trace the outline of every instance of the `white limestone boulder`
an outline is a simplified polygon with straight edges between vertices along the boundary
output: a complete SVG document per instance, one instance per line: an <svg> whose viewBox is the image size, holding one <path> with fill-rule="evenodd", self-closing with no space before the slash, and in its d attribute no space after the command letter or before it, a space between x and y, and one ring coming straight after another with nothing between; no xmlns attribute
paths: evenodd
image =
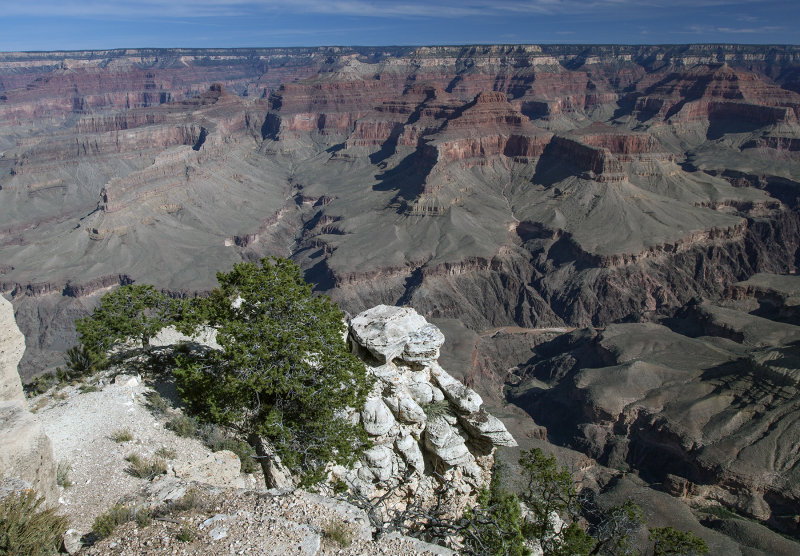
<svg viewBox="0 0 800 556"><path fill-rule="evenodd" d="M210 454L207 458L189 463L176 465L174 469L175 476L186 481L194 481L214 486L244 488L244 481L240 474L241 463L237 455L227 449Z"/></svg>
<svg viewBox="0 0 800 556"><path fill-rule="evenodd" d="M457 408L459 412L469 414L479 411L483 402L479 394L470 388L464 385L449 374L437 364L431 365L431 376L435 381L444 393L445 397Z"/></svg>
<svg viewBox="0 0 800 556"><path fill-rule="evenodd" d="M410 393L404 388L398 388L394 394L383 399L386 405L392 410L398 421L406 423L423 423L427 420L425 413L421 406L415 402Z"/></svg>
<svg viewBox="0 0 800 556"><path fill-rule="evenodd" d="M425 447L433 453L447 465L452 466L462 466L474 463L474 457L469 451L462 436L458 433L457 429L450 425L444 417L438 416L428 421L425 431Z"/></svg>
<svg viewBox="0 0 800 556"><path fill-rule="evenodd" d="M406 386L412 398L417 403L422 406L435 402L443 400L444 396L441 390L430 381L430 372L424 373L414 373L409 379Z"/></svg>
<svg viewBox="0 0 800 556"><path fill-rule="evenodd" d="M512 447L517 446L517 442L499 419L481 409L480 411L464 416L459 416L459 422L470 437L483 445L487 450L494 446L503 446Z"/></svg>
<svg viewBox="0 0 800 556"><path fill-rule="evenodd" d="M379 305L359 314L350 321L351 332L356 342L371 353L375 358L382 362L391 362L398 358L405 361L417 363L425 363L435 361L439 355L439 350L444 341L444 336L438 328L428 322L412 308Z"/></svg>
<svg viewBox="0 0 800 556"><path fill-rule="evenodd" d="M386 434L395 426L396 421L391 411L381 399L372 397L367 399L361 412L361 418L364 428L369 435L376 436L381 436Z"/></svg>
<svg viewBox="0 0 800 556"><path fill-rule="evenodd" d="M358 470L359 477L363 480L374 482L381 482L386 481L399 474L399 466L394 451L390 445L383 444L372 447L364 453L364 460L365 466Z"/></svg>
<svg viewBox="0 0 800 556"><path fill-rule="evenodd" d="M412 332L409 336L404 348L401 359L405 361L421 363L423 364L432 362L437 360L439 356L441 347L445 339L443 333L433 324L427 323L426 325Z"/></svg>
<svg viewBox="0 0 800 556"><path fill-rule="evenodd" d="M408 385L409 392L413 400L420 405L426 405L431 403L434 401L433 386L427 382L415 382Z"/></svg>
<svg viewBox="0 0 800 556"><path fill-rule="evenodd" d="M350 338L355 352L363 356L369 373L376 379L373 388L360 412L362 425L376 444L345 475L347 481L365 495L372 495L375 484L390 479L401 480L404 468L414 471L407 485L415 491L421 483L433 479L425 473L426 463L431 460L448 476L453 488L467 498L487 482L492 458L488 456L495 445L512 446L517 445L500 420L481 410L483 402L479 395L446 372L436 361L445 338L440 331L412 309L381 305L360 313L350 321ZM429 410L428 405L441 402Z"/></svg>
<svg viewBox="0 0 800 556"><path fill-rule="evenodd" d="M424 458L418 442L413 436L407 435L396 440L395 445L396 449L409 466L413 468L420 473L424 472Z"/></svg>

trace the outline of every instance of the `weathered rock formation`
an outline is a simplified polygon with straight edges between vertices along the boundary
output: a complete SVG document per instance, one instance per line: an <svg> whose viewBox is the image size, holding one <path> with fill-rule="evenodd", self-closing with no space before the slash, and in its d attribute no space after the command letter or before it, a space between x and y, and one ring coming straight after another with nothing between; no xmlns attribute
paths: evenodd
<svg viewBox="0 0 800 556"><path fill-rule="evenodd" d="M519 381L512 398L548 429L548 435L556 441L571 445L610 467L634 467L649 478L663 481L668 491L701 504L721 504L796 535L800 457L797 452L799 407L797 398L800 327L768 318L784 313L778 305L760 304L752 297L772 283L774 288L796 290L799 278L760 275L750 283L745 282L735 285L736 298L722 306L695 302L664 324L647 323L613 324L600 329L581 329L535 347L533 357L517 372Z"/></svg>
<svg viewBox="0 0 800 556"><path fill-rule="evenodd" d="M507 46L402 48L122 51L0 54L0 255L0 288L11 295L29 346L21 367L26 375L54 366L75 338L70 322L90 309L103 289L116 283L151 282L180 296L212 288L216 272L241 260L269 254L290 256L303 266L307 276L353 314L377 303L409 304L429 316L459 318L477 332L495 326L585 325L635 317L645 311L677 308L695 295L721 295L727 281L741 280L758 271L785 272L793 268L796 234L798 95L790 86L800 59L796 47L682 46L674 47ZM716 276L694 269L714 265ZM632 292L619 285L636 281Z"/></svg>
<svg viewBox="0 0 800 556"><path fill-rule="evenodd" d="M25 339L16 324L12 304L0 295L0 402L17 401L24 402L24 395L21 381L17 370L17 366L25 350Z"/></svg>
<svg viewBox="0 0 800 556"><path fill-rule="evenodd" d="M487 482L491 472L494 449L498 446L516 446L516 442L499 419L486 412L481 398L475 391L459 382L438 365L439 350L445 339L441 331L412 309L380 305L361 313L350 320L350 339L353 349L366 360L369 372L375 377L375 384L363 408L355 414L371 437L373 444L353 470L339 470L345 480L369 494L375 488L386 488L413 482L417 489L430 489L439 480L450 481L454 492L466 499Z"/></svg>
<svg viewBox="0 0 800 556"><path fill-rule="evenodd" d="M57 504L56 467L51 442L33 414L28 411L17 370L17 365L25 348L24 338L16 325L11 304L0 295L0 447L0 483L7 482L33 489L45 499L47 505Z"/></svg>

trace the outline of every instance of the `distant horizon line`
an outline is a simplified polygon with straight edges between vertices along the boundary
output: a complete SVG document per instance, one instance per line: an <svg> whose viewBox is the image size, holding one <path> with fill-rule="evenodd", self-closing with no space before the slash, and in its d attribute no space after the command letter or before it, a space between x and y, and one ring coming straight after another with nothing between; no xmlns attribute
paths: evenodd
<svg viewBox="0 0 800 556"><path fill-rule="evenodd" d="M159 47L148 46L144 47L126 47L95 49L23 50L0 51L0 55L17 54L52 54L85 53L124 53L128 51L140 52L145 51L256 51L289 50L358 49L408 49L433 48L501 47L527 47L531 46L544 47L628 47L633 48L650 47L655 48L662 47L692 47L696 46L711 47L732 47L737 48L744 47L800 49L800 43L744 43L722 42L653 43L594 43L544 42L542 43L476 43L432 44L405 45L401 44L389 45L341 45L293 46L248 46L226 47L189 47L185 46Z"/></svg>

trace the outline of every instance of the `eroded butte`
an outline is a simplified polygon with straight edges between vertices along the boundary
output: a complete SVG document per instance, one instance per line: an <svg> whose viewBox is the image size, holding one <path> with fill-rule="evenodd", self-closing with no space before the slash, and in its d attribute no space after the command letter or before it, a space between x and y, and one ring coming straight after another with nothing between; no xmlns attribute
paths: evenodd
<svg viewBox="0 0 800 556"><path fill-rule="evenodd" d="M239 261L269 255L292 257L310 280L352 314L379 304L411 306L445 330L462 375L494 409L502 405L506 381L515 383L512 399L528 413L503 415L513 432L540 425L534 434L580 450L603 464L653 469L653 457L671 457L660 478L686 496L720 500L739 511L796 533L787 512L796 512L798 493L780 482L794 477L798 464L795 402L797 378L792 366L797 338L792 277L797 264L800 180L800 47L725 46L525 46L108 51L0 54L0 288L11 298L28 346L21 370L25 378L61 362L61 353L76 341L72 320L89 312L101 294L120 283L150 283L181 296L213 288L216 273Z"/></svg>

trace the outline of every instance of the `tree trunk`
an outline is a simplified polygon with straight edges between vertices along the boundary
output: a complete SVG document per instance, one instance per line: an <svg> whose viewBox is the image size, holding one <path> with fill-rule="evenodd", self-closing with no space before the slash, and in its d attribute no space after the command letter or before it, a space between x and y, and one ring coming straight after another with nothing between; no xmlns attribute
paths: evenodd
<svg viewBox="0 0 800 556"><path fill-rule="evenodd" d="M293 489L296 485L294 479L289 471L281 462L280 458L275 452L274 448L269 440L253 433L248 439L250 443L254 448L264 474L267 488L288 489Z"/></svg>

